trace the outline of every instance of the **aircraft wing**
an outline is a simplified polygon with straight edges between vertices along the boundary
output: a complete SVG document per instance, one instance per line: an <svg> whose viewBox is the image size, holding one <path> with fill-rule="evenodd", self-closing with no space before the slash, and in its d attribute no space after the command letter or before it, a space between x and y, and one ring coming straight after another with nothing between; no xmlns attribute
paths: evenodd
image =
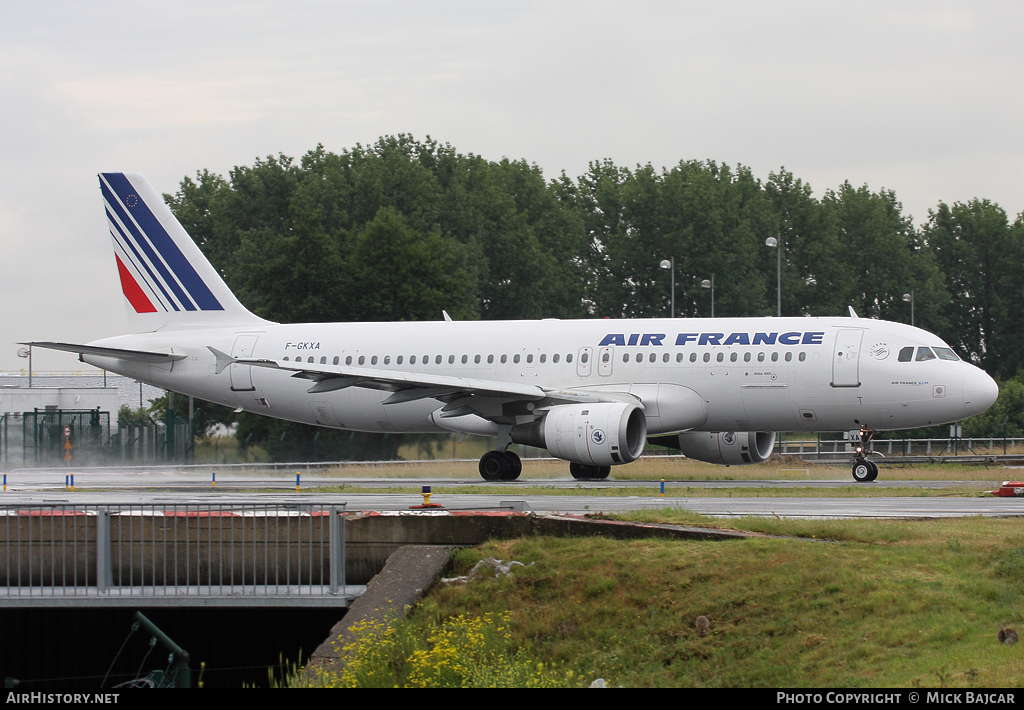
<svg viewBox="0 0 1024 710"><path fill-rule="evenodd" d="M385 405L430 398L446 402L439 416L446 418L474 414L498 423L507 423L512 419L525 416L529 421L546 408L557 404L623 401L640 404L638 399L626 393L566 390L499 381L389 370L252 358L234 358L212 347L207 347L217 358L216 372L220 372L229 365L238 365L268 368L292 373L291 377L313 381L307 392L313 394L353 387L383 390L392 393L382 401Z"/></svg>
<svg viewBox="0 0 1024 710"><path fill-rule="evenodd" d="M84 354L118 358L124 360L152 363L169 363L188 357L183 353L146 351L54 342L40 341L41 342L20 343L18 344L80 354Z"/></svg>

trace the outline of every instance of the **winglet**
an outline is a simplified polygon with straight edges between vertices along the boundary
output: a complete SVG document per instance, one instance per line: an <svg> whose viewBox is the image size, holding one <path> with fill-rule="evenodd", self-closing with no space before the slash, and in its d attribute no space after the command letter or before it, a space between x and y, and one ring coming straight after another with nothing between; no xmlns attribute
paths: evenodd
<svg viewBox="0 0 1024 710"><path fill-rule="evenodd" d="M236 359L211 346L207 346L210 351L215 355L216 359L215 373L219 375L223 370L236 361Z"/></svg>

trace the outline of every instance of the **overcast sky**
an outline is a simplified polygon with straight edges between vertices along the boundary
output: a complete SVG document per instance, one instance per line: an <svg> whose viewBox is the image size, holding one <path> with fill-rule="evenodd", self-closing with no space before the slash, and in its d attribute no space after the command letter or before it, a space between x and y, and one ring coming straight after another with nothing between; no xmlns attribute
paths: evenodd
<svg viewBox="0 0 1024 710"><path fill-rule="evenodd" d="M267 1L59 2L7 0L0 7L0 292L4 302L0 347L0 370L19 369L18 340L88 341L127 332L127 320L95 175L101 171L141 171L160 192L175 192L182 178L205 168L222 174L267 154L299 156L320 143L334 152L399 132L433 138L492 160L524 158L541 166L547 178L581 175L590 161L609 158L621 165L671 166L682 160L705 159L748 166L761 180L782 166L810 184L818 197L844 182L893 190L918 225L939 201L993 200L1013 218L1024 208L1024 44L1019 40L1024 4L1009 2L523 2ZM34 369L77 369L74 356L35 350Z"/></svg>

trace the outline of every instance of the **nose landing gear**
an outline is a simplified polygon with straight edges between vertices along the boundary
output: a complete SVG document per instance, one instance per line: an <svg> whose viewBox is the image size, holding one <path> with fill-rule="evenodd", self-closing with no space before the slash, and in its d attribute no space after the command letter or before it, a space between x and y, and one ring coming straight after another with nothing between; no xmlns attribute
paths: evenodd
<svg viewBox="0 0 1024 710"><path fill-rule="evenodd" d="M855 481L860 482L870 482L875 480L878 475L878 466L874 463L868 460L865 455L870 441L875 434L874 430L862 427L860 431L860 442L856 449L856 453L852 470L852 474Z"/></svg>

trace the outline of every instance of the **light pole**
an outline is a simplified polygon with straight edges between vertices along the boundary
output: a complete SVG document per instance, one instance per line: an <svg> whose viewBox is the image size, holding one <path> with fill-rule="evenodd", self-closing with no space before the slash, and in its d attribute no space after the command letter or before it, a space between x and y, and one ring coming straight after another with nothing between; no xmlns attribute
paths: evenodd
<svg viewBox="0 0 1024 710"><path fill-rule="evenodd" d="M671 273L671 317L675 318L675 292L674 277L675 273L674 262L674 255L668 260L662 260L660 263L660 267L664 269L670 269Z"/></svg>
<svg viewBox="0 0 1024 710"><path fill-rule="evenodd" d="M32 347L33 346L29 345L28 349L24 348L19 349L17 353L19 357L28 359L29 369L29 388L32 389Z"/></svg>
<svg viewBox="0 0 1024 710"><path fill-rule="evenodd" d="M706 279L702 280L701 287L710 289L711 293L711 317L714 318L714 281L715 275L713 274L710 280Z"/></svg>
<svg viewBox="0 0 1024 710"><path fill-rule="evenodd" d="M781 233L778 239L771 237L767 238L765 244L769 247L777 249L777 316L781 318L781 255L782 251L781 238Z"/></svg>
<svg viewBox="0 0 1024 710"><path fill-rule="evenodd" d="M903 302L911 302L911 324L913 327L915 323L914 308L914 291L912 291L903 295Z"/></svg>

